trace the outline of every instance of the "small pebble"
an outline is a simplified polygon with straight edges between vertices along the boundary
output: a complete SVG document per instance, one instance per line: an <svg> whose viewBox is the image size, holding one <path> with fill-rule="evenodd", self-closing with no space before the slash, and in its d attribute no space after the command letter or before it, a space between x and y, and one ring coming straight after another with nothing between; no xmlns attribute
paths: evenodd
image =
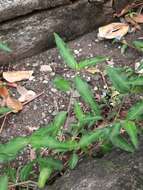
<svg viewBox="0 0 143 190"><path fill-rule="evenodd" d="M48 84L48 82L49 81L45 80L44 79L43 84Z"/></svg>
<svg viewBox="0 0 143 190"><path fill-rule="evenodd" d="M33 108L33 110L37 110L38 107L36 106L38 105L34 105Z"/></svg>
<svg viewBox="0 0 143 190"><path fill-rule="evenodd" d="M41 65L40 70L42 72L52 72L52 69L50 65Z"/></svg>
<svg viewBox="0 0 143 190"><path fill-rule="evenodd" d="M54 93L58 92L57 91L57 89L53 88L50 90Z"/></svg>
<svg viewBox="0 0 143 190"><path fill-rule="evenodd" d="M74 53L77 55L79 55L80 51L78 50L74 50Z"/></svg>

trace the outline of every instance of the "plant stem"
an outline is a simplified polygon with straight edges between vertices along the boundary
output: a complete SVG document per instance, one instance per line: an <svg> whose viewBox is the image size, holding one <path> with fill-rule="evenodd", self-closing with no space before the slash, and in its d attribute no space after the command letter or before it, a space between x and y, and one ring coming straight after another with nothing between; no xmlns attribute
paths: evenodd
<svg viewBox="0 0 143 190"><path fill-rule="evenodd" d="M116 122L116 120L117 120L123 105L126 99L126 97L123 97L123 99L121 103L117 113L114 119L114 122Z"/></svg>
<svg viewBox="0 0 143 190"><path fill-rule="evenodd" d="M0 133L2 133L6 120L7 116L7 114L4 118L0 129Z"/></svg>
<svg viewBox="0 0 143 190"><path fill-rule="evenodd" d="M65 122L64 129L67 129L68 127L69 122L70 112L73 100L73 90L71 90L70 98L67 110L67 115L68 113L67 118Z"/></svg>

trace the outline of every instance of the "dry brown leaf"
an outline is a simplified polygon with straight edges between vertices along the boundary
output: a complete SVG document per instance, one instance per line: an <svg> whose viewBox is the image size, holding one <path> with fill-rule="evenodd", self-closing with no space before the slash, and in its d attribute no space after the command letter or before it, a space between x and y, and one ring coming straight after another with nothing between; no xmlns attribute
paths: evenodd
<svg viewBox="0 0 143 190"><path fill-rule="evenodd" d="M17 99L21 102L25 102L30 100L34 98L35 96L36 98L36 93L34 91L30 90L28 90L24 87L19 85L18 87L17 85L17 90L20 95L21 95L19 99Z"/></svg>
<svg viewBox="0 0 143 190"><path fill-rule="evenodd" d="M25 80L27 80L31 78L33 73L33 71L31 70L29 71L15 71L3 72L3 77L6 81L11 82L11 83L20 81Z"/></svg>
<svg viewBox="0 0 143 190"><path fill-rule="evenodd" d="M7 107L11 108L12 110L12 112L16 113L20 111L21 109L22 111L23 106L21 102L9 96L6 98L6 103Z"/></svg>
<svg viewBox="0 0 143 190"><path fill-rule="evenodd" d="M100 71L100 70L94 67L92 68L90 68L86 69L86 71L92 74L99 73Z"/></svg>
<svg viewBox="0 0 143 190"><path fill-rule="evenodd" d="M113 15L119 17L120 17L126 14L126 12L127 14L130 9L131 9L131 5L126 5L124 8L124 9L117 11L118 12Z"/></svg>
<svg viewBox="0 0 143 190"><path fill-rule="evenodd" d="M130 17L137 23L143 23L143 14L134 14Z"/></svg>
<svg viewBox="0 0 143 190"><path fill-rule="evenodd" d="M5 99L5 97L6 99L8 95L9 97L9 93L8 89L4 86L0 86L0 96Z"/></svg>
<svg viewBox="0 0 143 190"><path fill-rule="evenodd" d="M99 28L98 37L101 39L117 39L119 40L128 33L129 29L129 25L125 23L112 23L110 24L109 24L105 26L103 26Z"/></svg>
<svg viewBox="0 0 143 190"><path fill-rule="evenodd" d="M129 23L136 29L141 30L141 28L135 20L133 20L133 18L131 16L127 15L125 16L125 20Z"/></svg>

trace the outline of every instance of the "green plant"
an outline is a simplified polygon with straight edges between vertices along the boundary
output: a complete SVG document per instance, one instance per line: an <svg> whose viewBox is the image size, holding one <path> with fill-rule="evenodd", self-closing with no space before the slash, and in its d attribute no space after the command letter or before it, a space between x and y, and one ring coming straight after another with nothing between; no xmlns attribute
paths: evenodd
<svg viewBox="0 0 143 190"><path fill-rule="evenodd" d="M0 42L0 49L5 52L9 53L13 52L12 51L8 46L6 43Z"/></svg>
<svg viewBox="0 0 143 190"><path fill-rule="evenodd" d="M143 40L137 40L133 41L133 44L135 47L136 48L140 51L143 52Z"/></svg>
<svg viewBox="0 0 143 190"><path fill-rule="evenodd" d="M86 154L91 147L90 145L100 146L102 151L105 152L109 151L114 146L129 152L134 152L134 150L138 148L138 135L139 131L138 126L138 120L141 120L143 115L143 105L142 101L132 106L124 117L125 118L120 118L120 113L126 97L131 93L139 93L143 88L142 77L138 75L132 70L130 72L124 68L115 68L107 66L105 70L109 78L119 95L121 95L121 105L118 110L116 115L109 121L106 116L102 113L102 107L103 105L95 101L94 94L89 85L80 75L80 71L87 67L94 66L99 63L106 61L107 57L99 56L81 61L77 62L66 43L56 34L54 34L56 43L62 57L67 65L74 71L75 75L74 79L68 80L58 75L53 81L54 85L60 90L66 93L68 91L72 100L73 100L74 104L69 106L68 112L59 112L53 121L46 126L39 129L30 136L28 137L18 137L11 140L8 143L0 145L0 163L6 163L15 159L19 152L25 148L29 143L34 149L37 157L33 161L28 163L20 170L19 181L26 181L31 177L34 163L39 165L39 175L38 184L39 188L43 188L47 181L54 171L59 171L63 170L65 164L61 159L62 155L67 158L66 166L69 166L72 170L76 165L80 157L78 153L82 154ZM41 147L50 150L51 154L47 157L42 157L40 153ZM68 119L70 110L75 115L75 121L67 124ZM73 92L76 91L81 95L78 99L73 97ZM86 113L81 106L86 104L89 108ZM123 129L126 131L122 133ZM101 128L102 123L104 124Z"/></svg>

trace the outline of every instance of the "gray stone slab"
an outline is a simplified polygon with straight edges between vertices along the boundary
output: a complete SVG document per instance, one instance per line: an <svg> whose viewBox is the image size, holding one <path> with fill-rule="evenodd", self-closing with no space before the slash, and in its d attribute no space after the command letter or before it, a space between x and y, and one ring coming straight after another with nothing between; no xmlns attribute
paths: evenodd
<svg viewBox="0 0 143 190"><path fill-rule="evenodd" d="M98 5L98 6L92 3L88 3L88 0L81 0L83 1L78 1L70 5L64 6L57 8L49 10L45 10L25 17L21 17L8 22L4 23L0 25L0 41L7 42L13 51L12 54L0 53L0 64L4 64L10 61L18 60L24 58L37 54L50 48L54 46L54 42L53 33L56 32L58 33L67 40L76 39L74 38L95 29L99 26L106 23L111 21L113 19L112 14L112 8L106 4L102 6Z"/></svg>
<svg viewBox="0 0 143 190"><path fill-rule="evenodd" d="M32 12L36 10L48 9L59 6L67 4L69 4L72 2L69 0L0 0L0 22L15 18L15 17L24 15Z"/></svg>
<svg viewBox="0 0 143 190"><path fill-rule="evenodd" d="M143 190L143 142L142 144L139 151L134 153L135 154L130 154L123 152L119 151L115 151L101 159L87 159L83 160L81 164L74 170L72 172L68 172L63 176L56 181L53 186L49 186L44 190Z"/></svg>

